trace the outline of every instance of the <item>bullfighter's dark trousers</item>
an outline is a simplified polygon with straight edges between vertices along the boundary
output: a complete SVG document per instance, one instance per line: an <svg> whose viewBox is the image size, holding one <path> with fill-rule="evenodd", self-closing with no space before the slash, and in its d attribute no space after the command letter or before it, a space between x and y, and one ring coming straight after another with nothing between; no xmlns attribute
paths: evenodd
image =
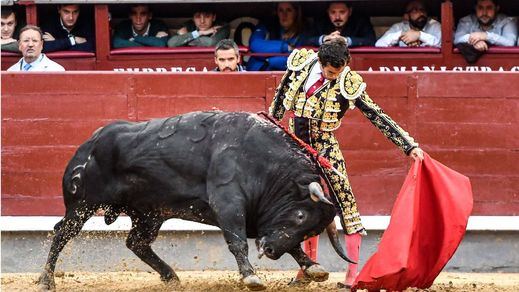
<svg viewBox="0 0 519 292"><path fill-rule="evenodd" d="M340 212L341 221L344 231L348 234L353 234L359 232L365 232L361 220L347 174L346 169L346 165L337 140L333 132L323 131L319 129L319 121L305 118L294 117L290 119L289 123L290 129L293 132L301 139L313 147L322 156L329 160L333 167L345 176L343 178L330 169L322 168L323 173L329 189L333 195Z"/></svg>

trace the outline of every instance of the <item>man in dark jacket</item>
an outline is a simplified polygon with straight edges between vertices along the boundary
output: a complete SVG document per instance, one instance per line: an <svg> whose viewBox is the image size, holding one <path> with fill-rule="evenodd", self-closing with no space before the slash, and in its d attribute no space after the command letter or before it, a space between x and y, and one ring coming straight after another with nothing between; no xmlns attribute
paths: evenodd
<svg viewBox="0 0 519 292"><path fill-rule="evenodd" d="M131 6L129 14L129 19L122 22L116 27L113 39L113 48L134 47L144 46L157 47L165 47L169 36L167 26L162 21L154 19L149 6L145 4L136 4Z"/></svg>
<svg viewBox="0 0 519 292"><path fill-rule="evenodd" d="M18 44L17 40L18 36L17 29L18 28L17 23L17 19L15 11L9 6L4 6L6 7L2 7L1 14L1 51L19 52Z"/></svg>
<svg viewBox="0 0 519 292"><path fill-rule="evenodd" d="M42 24L43 37L44 41L44 52L49 52L63 50L86 51L93 52L95 47L94 43L95 37L94 30L92 26L93 20L88 21L80 17L80 6L76 4L62 4L58 6L58 11L59 17L54 19L49 22Z"/></svg>
<svg viewBox="0 0 519 292"><path fill-rule="evenodd" d="M240 63L240 54L239 49L237 45L233 40L229 39L223 39L216 45L215 50L215 64L218 66L211 71L220 72L237 72L246 71L244 67Z"/></svg>
<svg viewBox="0 0 519 292"><path fill-rule="evenodd" d="M343 38L349 47L362 46L372 46L375 44L376 38L372 25L367 17L361 16L356 14L352 14L353 10L350 4L343 2L331 2L328 7L327 11L329 19L324 23L318 24L316 28L317 32L317 36L307 39L307 45L319 46L326 41L338 38Z"/></svg>

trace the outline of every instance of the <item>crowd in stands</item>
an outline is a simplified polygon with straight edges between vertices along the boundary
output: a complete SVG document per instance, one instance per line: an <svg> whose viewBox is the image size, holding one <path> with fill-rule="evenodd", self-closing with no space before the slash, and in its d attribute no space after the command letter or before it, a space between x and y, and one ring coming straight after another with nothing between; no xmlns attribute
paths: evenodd
<svg viewBox="0 0 519 292"><path fill-rule="evenodd" d="M249 71L272 70L286 70L287 54L296 48L305 46L318 47L324 42L337 38L343 38L349 47L367 46L384 47L441 47L441 23L430 17L426 1L418 0L410 0L405 7L402 21L394 24L377 40L373 27L368 16L357 13L350 2L329 2L327 9L328 17L311 22L305 17L302 6L296 2L279 2L275 4L275 17L260 20L255 26L248 42L250 55L246 67ZM128 17L113 27L111 44L113 48L138 47L178 47L182 46L203 47L214 47L221 41L230 37L230 25L219 19L213 7L209 3L206 8L195 10L191 19L174 32L163 22L153 17L153 12L148 4L134 4L129 6ZM491 46L518 46L518 26L515 18L509 17L500 11L499 0L474 0L474 12L460 19L455 32L454 43L469 62L475 61ZM80 5L74 4L59 4L56 13L41 23L43 52L70 50L95 52L94 22L82 17ZM2 51L20 52L21 44L16 40L20 26L13 10L8 7L3 7L1 16L2 30ZM235 50L231 44L225 43L225 51Z"/></svg>

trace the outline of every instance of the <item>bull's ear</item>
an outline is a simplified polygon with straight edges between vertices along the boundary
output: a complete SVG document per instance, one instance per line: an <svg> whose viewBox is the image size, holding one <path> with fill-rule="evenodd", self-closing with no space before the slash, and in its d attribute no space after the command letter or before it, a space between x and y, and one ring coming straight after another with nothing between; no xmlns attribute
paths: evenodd
<svg viewBox="0 0 519 292"><path fill-rule="evenodd" d="M299 192L299 196L301 200L303 200L307 198L309 193L308 186L305 182L305 184L297 183L299 182L295 180L291 181L293 182L294 186L296 186Z"/></svg>

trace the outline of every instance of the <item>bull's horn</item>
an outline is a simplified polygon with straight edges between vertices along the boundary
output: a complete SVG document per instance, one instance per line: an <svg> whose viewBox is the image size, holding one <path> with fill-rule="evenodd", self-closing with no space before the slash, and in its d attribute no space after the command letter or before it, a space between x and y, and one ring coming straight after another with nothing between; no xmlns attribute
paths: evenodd
<svg viewBox="0 0 519 292"><path fill-rule="evenodd" d="M313 201L317 202L321 201L328 204L333 205L329 200L325 197L324 192L322 188L319 183L315 182L311 182L313 183L310 183L308 188L309 188L310 195Z"/></svg>
<svg viewBox="0 0 519 292"><path fill-rule="evenodd" d="M348 258L343 249L340 243L339 238L338 232L336 228L335 222L332 219L332 221L326 228L327 233L330 241L334 249L339 256L346 261L352 263L352 264L356 264L357 263L353 261Z"/></svg>

